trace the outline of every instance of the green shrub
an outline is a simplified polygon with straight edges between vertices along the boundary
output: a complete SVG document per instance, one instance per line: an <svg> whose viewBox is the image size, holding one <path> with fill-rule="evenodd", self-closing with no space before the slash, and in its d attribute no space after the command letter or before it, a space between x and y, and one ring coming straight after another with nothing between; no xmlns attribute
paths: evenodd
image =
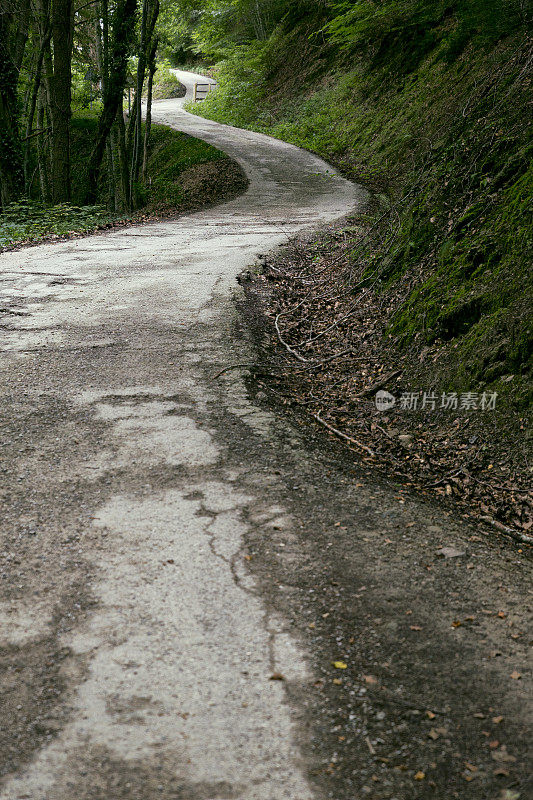
<svg viewBox="0 0 533 800"><path fill-rule="evenodd" d="M83 207L67 204L62 204L54 206L45 206L32 200L22 200L6 206L0 217L0 247L5 247L21 241L28 241L42 238L52 235L63 235L73 232L91 232L109 221L109 212L102 206L87 206Z"/></svg>
<svg viewBox="0 0 533 800"><path fill-rule="evenodd" d="M158 100L179 98L185 96L185 88L171 70L170 66L166 62L158 64L153 81L153 99ZM145 82L144 92L147 92L147 83Z"/></svg>

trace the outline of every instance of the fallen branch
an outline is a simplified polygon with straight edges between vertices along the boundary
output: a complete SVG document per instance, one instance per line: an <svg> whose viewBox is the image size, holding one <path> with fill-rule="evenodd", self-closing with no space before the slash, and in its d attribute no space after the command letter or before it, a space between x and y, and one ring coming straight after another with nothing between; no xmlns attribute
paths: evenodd
<svg viewBox="0 0 533 800"><path fill-rule="evenodd" d="M425 484L421 487L425 489L428 488L435 488L440 486L445 483L448 483L451 479L464 472L464 470L462 467L434 482L427 484Z"/></svg>
<svg viewBox="0 0 533 800"><path fill-rule="evenodd" d="M359 395L361 398L373 396L376 392L385 387L390 381L399 376L402 372L402 370L395 370L386 374Z"/></svg>
<svg viewBox="0 0 533 800"><path fill-rule="evenodd" d="M52 130L51 126L46 128L36 131L22 139L23 142L27 141L30 139L34 138L34 137L42 135L51 131Z"/></svg>
<svg viewBox="0 0 533 800"><path fill-rule="evenodd" d="M225 368L221 370L212 377L212 380L215 380L220 377L224 374L231 371L238 369L250 369L254 366L251 364L236 364Z"/></svg>
<svg viewBox="0 0 533 800"><path fill-rule="evenodd" d="M300 355L300 354L289 345L285 341L282 337L279 326L278 321L281 315L282 314L278 314L275 320L275 326L280 343L288 350L288 352L300 361L308 364L309 360Z"/></svg>
<svg viewBox="0 0 533 800"><path fill-rule="evenodd" d="M533 545L533 537L521 533L517 530L509 527L498 521L488 517L481 517L482 520L490 524L501 532L511 537L517 541L524 544Z"/></svg>
<svg viewBox="0 0 533 800"><path fill-rule="evenodd" d="M316 361L309 365L308 369L316 369L321 367L345 355L353 353L353 346L347 349L335 354L320 361Z"/></svg>
<svg viewBox="0 0 533 800"><path fill-rule="evenodd" d="M340 438L356 446L366 452L372 457L375 458L375 453L369 448L355 439L345 434L332 426L321 418L319 414L313 414L312 416L321 424L331 432Z"/></svg>
<svg viewBox="0 0 533 800"><path fill-rule="evenodd" d="M434 483L427 484L422 488L434 488L454 477L462 473L467 478L472 480L476 483L496 491L505 491L513 493L519 493L525 491L519 487L511 486L504 486L497 484L492 484L486 481L481 480L462 467Z"/></svg>
<svg viewBox="0 0 533 800"><path fill-rule="evenodd" d="M278 379L282 376L278 374L264 371L254 366L253 364L244 363L242 364L238 364L227 367L221 370L212 377L211 380L215 380L224 374L237 369L248 369L255 378L271 378Z"/></svg>
<svg viewBox="0 0 533 800"><path fill-rule="evenodd" d="M365 738L365 744L366 742L368 748L371 755L375 755L376 751L371 742L369 737L367 735Z"/></svg>
<svg viewBox="0 0 533 800"><path fill-rule="evenodd" d="M385 435L389 440L394 441L394 437L389 434L386 430L379 425L375 423L374 424L375 428Z"/></svg>
<svg viewBox="0 0 533 800"><path fill-rule="evenodd" d="M489 488L493 490L505 491L513 493L522 493L527 491L515 486L504 486L497 484L491 484L490 482L484 481L478 478L465 470L463 470L465 476L471 479L475 482L481 485Z"/></svg>

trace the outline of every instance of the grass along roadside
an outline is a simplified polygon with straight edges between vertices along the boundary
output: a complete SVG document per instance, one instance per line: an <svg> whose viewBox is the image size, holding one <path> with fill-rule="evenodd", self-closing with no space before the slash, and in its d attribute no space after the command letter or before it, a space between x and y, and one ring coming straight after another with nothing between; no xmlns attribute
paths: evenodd
<svg viewBox="0 0 533 800"><path fill-rule="evenodd" d="M186 92L186 87L182 85L171 69L170 65L165 62L159 63L153 79L153 100L159 100L181 98L185 96Z"/></svg>

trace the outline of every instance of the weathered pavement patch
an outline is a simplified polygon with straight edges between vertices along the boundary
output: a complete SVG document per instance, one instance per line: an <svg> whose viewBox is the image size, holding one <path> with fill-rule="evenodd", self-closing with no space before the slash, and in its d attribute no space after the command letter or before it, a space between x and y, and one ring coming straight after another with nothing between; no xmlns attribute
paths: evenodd
<svg viewBox="0 0 533 800"><path fill-rule="evenodd" d="M416 797L491 796L522 779L526 738L522 687L526 679L523 590L528 574L519 554L507 544L492 562L486 545L433 510L363 476L356 481L337 450L323 436L307 442L289 423L251 401L237 372L212 379L224 367L253 361L252 344L239 328L232 297L237 273L262 252L302 226L334 218L355 203L358 192L311 156L274 141L181 116L174 106L165 103L160 114L238 154L252 180L247 195L220 208L167 223L2 255L2 302L28 315L8 317L2 335L2 598L2 800L171 800L306 800L313 797ZM426 709L439 716L439 739L428 738ZM436 557L441 546L456 546L469 560ZM483 730L499 739L496 763ZM465 761L476 768L472 782L464 779ZM348 669L334 672L331 661L345 660ZM493 776L497 765L510 774Z"/></svg>
<svg viewBox="0 0 533 800"><path fill-rule="evenodd" d="M69 719L59 737L44 748L23 776L8 783L8 797L79 797L89 762L111 761L143 765L146 776L140 797L173 796L180 780L191 797L214 797L311 797L305 781L295 766L298 762L281 684L268 679L279 668L297 681L308 677L294 645L284 635L284 622L272 618L255 592L254 583L243 570L241 512L252 500L238 491L239 470L232 473L219 464L219 451L209 432L187 413L192 404L195 416L210 399L207 393L194 404L182 386L179 400L167 398L157 387L135 386L110 394L98 393L80 396L80 403L93 405L97 418L110 422L113 451L82 465L81 473L94 468L102 478L122 468L148 482L144 490L113 495L97 512L83 543L98 577L90 587L96 607L84 623L61 637L72 659L87 666L86 674L69 701ZM152 471L168 471L167 479L154 480ZM169 763L176 766L176 774L168 785ZM131 777L122 787L135 797ZM101 788L110 791L111 787L105 778ZM157 775L166 768L167 778Z"/></svg>

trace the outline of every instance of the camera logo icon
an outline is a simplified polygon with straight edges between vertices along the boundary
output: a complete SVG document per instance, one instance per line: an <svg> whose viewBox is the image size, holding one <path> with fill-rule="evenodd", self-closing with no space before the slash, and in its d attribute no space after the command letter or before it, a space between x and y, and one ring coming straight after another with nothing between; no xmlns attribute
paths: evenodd
<svg viewBox="0 0 533 800"><path fill-rule="evenodd" d="M376 407L378 411L383 412L389 410L394 407L396 403L396 399L393 395L386 391L381 390L376 393L375 399Z"/></svg>

